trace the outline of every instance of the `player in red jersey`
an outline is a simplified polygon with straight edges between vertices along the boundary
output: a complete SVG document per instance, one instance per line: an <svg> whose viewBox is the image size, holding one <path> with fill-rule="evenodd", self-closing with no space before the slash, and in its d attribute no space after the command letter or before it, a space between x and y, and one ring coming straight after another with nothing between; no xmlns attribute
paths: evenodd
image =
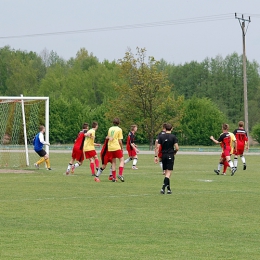
<svg viewBox="0 0 260 260"><path fill-rule="evenodd" d="M219 144L221 145L222 149L222 151L221 158L226 159L231 169L231 176L233 176L236 170L230 156L231 148L230 143L231 145L231 136L229 132L228 133L229 125L227 124L223 124L222 126L222 130L223 132L218 139L219 140L214 139L213 135L212 137L211 135L210 138L214 143Z"/></svg>
<svg viewBox="0 0 260 260"><path fill-rule="evenodd" d="M76 168L82 165L82 164L84 160L83 146L84 144L85 136L89 128L89 124L88 123L84 123L82 127L82 129L78 134L77 138L75 140L72 152L71 160L68 165L66 172L66 176L70 174L70 171L73 175L75 168ZM74 163L76 159L78 161L75 165Z"/></svg>
<svg viewBox="0 0 260 260"><path fill-rule="evenodd" d="M132 168L133 170L137 170L138 168L136 166L138 159L137 153L139 153L139 149L138 151L137 146L134 142L135 142L135 134L137 131L137 125L132 125L129 133L127 139L126 147L128 152L129 158L127 158L124 162L124 164L128 163L129 161L133 160Z"/></svg>
<svg viewBox="0 0 260 260"><path fill-rule="evenodd" d="M234 155L234 151L236 148L237 144L235 135L231 132L229 132L231 139L230 147L231 145L230 157L233 153ZM229 166L229 165L225 158L223 158L223 162L222 162L224 166L223 169L223 173L221 174L226 175L226 171ZM215 173L219 174L219 168L218 170L214 170Z"/></svg>
<svg viewBox="0 0 260 260"><path fill-rule="evenodd" d="M112 163L112 157L110 153L108 153L108 144L109 138L107 137L103 145L100 153L100 157L101 159L102 165L98 170L96 174L96 176L94 180L97 182L100 182L100 180L99 178L101 174L105 169L108 163ZM110 171L109 180L111 180L113 179L112 172L112 168L110 168Z"/></svg>
<svg viewBox="0 0 260 260"><path fill-rule="evenodd" d="M158 156L158 159L161 169L163 169L162 161L162 157L161 146L158 146L158 142L160 135L164 135L166 132L166 123L164 123L162 127L162 130L158 135L155 141L155 152L155 156L154 161L157 161L157 157ZM163 174L165 174L165 171L163 171ZM156 154L159 154L157 155Z"/></svg>
<svg viewBox="0 0 260 260"><path fill-rule="evenodd" d="M248 138L247 133L244 128L244 123L243 121L239 121L238 125L238 129L237 129L232 133L236 136L237 144L237 148L234 153L234 164L235 168L237 168L238 162L238 157L239 155L243 164L243 170L246 170L246 161L244 155L244 151L245 147L247 149L249 148L248 143Z"/></svg>

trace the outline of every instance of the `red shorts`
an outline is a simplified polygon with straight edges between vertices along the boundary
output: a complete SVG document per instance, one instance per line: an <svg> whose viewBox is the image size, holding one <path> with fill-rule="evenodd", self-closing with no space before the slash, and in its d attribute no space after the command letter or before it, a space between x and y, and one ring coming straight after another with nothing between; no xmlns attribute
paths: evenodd
<svg viewBox="0 0 260 260"><path fill-rule="evenodd" d="M78 160L76 161L82 162L84 159L84 154L82 150L74 149L73 147L72 154L72 158Z"/></svg>
<svg viewBox="0 0 260 260"><path fill-rule="evenodd" d="M102 164L103 164L107 165L109 162L112 163L112 157L108 154L107 154L103 157L102 158Z"/></svg>
<svg viewBox="0 0 260 260"><path fill-rule="evenodd" d="M223 158L227 158L225 157L230 156L230 153L231 149L229 148L224 150L223 149L221 156Z"/></svg>
<svg viewBox="0 0 260 260"><path fill-rule="evenodd" d="M121 150L118 150L114 151L110 151L108 152L108 156L112 158L118 158L119 159L123 157L123 151Z"/></svg>
<svg viewBox="0 0 260 260"><path fill-rule="evenodd" d="M243 155L244 151L244 149L236 149L238 150L234 151L234 155Z"/></svg>
<svg viewBox="0 0 260 260"><path fill-rule="evenodd" d="M127 149L129 157L133 157L137 155L136 150L132 149L128 150Z"/></svg>
<svg viewBox="0 0 260 260"><path fill-rule="evenodd" d="M96 156L97 155L95 150L90 150L92 151L86 151L85 154L85 158L88 159L89 159Z"/></svg>

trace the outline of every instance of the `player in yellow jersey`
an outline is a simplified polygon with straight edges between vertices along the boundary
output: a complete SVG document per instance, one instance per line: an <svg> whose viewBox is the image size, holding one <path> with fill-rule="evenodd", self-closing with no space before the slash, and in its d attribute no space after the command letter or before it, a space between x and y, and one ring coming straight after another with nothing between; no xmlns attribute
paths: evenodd
<svg viewBox="0 0 260 260"><path fill-rule="evenodd" d="M90 129L87 133L88 136L85 137L84 146L83 145L83 150L85 154L85 158L90 160L90 167L92 175L93 176L95 176L95 165L97 170L99 167L99 162L97 154L95 148L95 146L100 146L100 144L97 144L94 142L95 138L95 133L98 128L98 124L97 122L93 122L92 125L92 129Z"/></svg>
<svg viewBox="0 0 260 260"><path fill-rule="evenodd" d="M113 177L112 181L115 182L117 181L116 176L116 160L118 157L119 161L119 173L118 177L123 183L124 181L123 173L124 167L123 147L122 139L123 139L122 129L119 126L120 121L119 118L114 118L113 122L113 126L109 128L108 133L108 139L109 137L108 146L108 151L110 155L112 158L112 173Z"/></svg>

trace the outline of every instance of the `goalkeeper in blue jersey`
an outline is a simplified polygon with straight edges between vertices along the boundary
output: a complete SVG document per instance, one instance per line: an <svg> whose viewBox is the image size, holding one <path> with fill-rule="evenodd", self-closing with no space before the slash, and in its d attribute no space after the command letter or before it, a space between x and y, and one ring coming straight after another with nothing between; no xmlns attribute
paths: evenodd
<svg viewBox="0 0 260 260"><path fill-rule="evenodd" d="M43 148L44 145L50 145L50 143L49 143L44 140L45 126L41 125L39 128L40 131L39 132L35 137L33 143L35 152L41 157L34 165L37 169L39 169L39 165L45 161L48 170L51 170L49 156Z"/></svg>

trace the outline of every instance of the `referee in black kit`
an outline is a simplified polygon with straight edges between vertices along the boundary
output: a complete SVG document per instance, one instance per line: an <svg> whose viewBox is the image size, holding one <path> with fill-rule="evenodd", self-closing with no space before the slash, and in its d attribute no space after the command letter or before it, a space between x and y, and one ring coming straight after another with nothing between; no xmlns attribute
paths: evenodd
<svg viewBox="0 0 260 260"><path fill-rule="evenodd" d="M164 182L162 188L160 192L161 194L165 194L165 188L167 188L167 194L172 194L172 192L170 186L170 179L174 164L174 159L175 155L179 149L177 137L175 135L171 134L172 129L172 125L168 123L165 125L166 133L167 134L161 135L159 137L158 142L158 146L156 150L157 151L155 155L155 163L158 163L158 151L161 150L162 154L162 158L163 170L165 171L165 175Z"/></svg>

